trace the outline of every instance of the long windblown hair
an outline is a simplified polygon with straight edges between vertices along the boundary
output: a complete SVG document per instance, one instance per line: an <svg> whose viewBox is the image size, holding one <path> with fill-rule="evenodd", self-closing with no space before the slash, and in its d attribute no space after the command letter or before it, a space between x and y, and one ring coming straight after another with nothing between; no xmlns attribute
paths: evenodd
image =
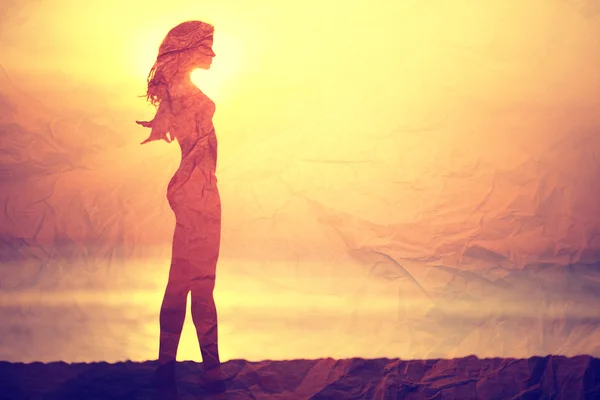
<svg viewBox="0 0 600 400"><path fill-rule="evenodd" d="M201 52L207 55L214 55L210 45L215 28L211 25L200 21L188 21L180 24L169 31L160 46L157 58L147 78L147 90L146 97L149 102L157 107L163 99L170 101L168 86L170 78L178 72L179 68L182 68L185 63L185 58L190 56L189 50L193 49Z"/></svg>

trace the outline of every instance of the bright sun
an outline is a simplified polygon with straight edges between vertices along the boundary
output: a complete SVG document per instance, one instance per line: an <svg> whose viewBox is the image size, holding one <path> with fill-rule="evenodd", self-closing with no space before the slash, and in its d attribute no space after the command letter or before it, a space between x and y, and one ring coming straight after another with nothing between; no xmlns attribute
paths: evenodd
<svg viewBox="0 0 600 400"><path fill-rule="evenodd" d="M237 38L217 29L214 40L213 49L216 55L209 70L198 69L193 71L190 77L194 84L215 101L221 101L230 95L231 90L234 86L243 64L243 47ZM161 42L164 32L140 30L134 37L130 48L136 49L130 53L135 55L130 57L133 75L142 86L143 82L139 77L145 77L156 59L157 46Z"/></svg>
<svg viewBox="0 0 600 400"><path fill-rule="evenodd" d="M214 94L216 87L216 83L218 80L218 71L216 74L213 66L208 70L196 69L192 72L190 77L193 83L198 87L204 92Z"/></svg>
<svg viewBox="0 0 600 400"><path fill-rule="evenodd" d="M213 45L213 49L216 55L209 70L199 69L194 70L191 75L191 81L210 97L216 101L226 97L237 74L238 75L242 57L241 48L234 40L225 33L219 32L215 34L215 41Z"/></svg>

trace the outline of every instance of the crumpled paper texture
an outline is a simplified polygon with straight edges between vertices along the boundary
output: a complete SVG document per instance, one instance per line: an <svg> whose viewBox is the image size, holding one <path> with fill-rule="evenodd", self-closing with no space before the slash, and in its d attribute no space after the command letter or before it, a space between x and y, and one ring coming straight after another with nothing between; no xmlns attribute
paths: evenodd
<svg viewBox="0 0 600 400"><path fill-rule="evenodd" d="M176 399L180 400L201 398L240 399L371 399L375 400L402 399L410 400L434 398L447 399L480 399L537 398L576 398L595 399L598 394L598 359L585 356L571 358L547 356L521 360L499 358L480 360L474 357L449 360L392 360L388 359L306 360L250 362L243 360L233 360L223 364L227 379L227 393L221 397L208 395L195 384L199 370L198 365L188 362L179 364L180 383L175 390L164 390L161 399ZM0 382L1 393L11 399L43 394L45 398L71 398L85 395L100 399L110 399L124 397L137 399L156 398L156 394L146 383L156 363L117 363L69 364L61 363L18 365L0 362L0 373L7 378Z"/></svg>
<svg viewBox="0 0 600 400"><path fill-rule="evenodd" d="M600 189L599 58L586 51L596 42L597 15L582 2L562 3L565 26L586 26L577 35L568 30L549 47L541 45L552 38L550 25L538 26L527 40L483 31L482 36L453 35L446 44L413 59L405 37L392 45L408 52L401 72L388 81L375 81L375 75L396 69L383 63L385 52L374 52L374 76L357 74L357 81L288 86L249 80L244 88L256 89L251 111L234 102L217 105L216 130L220 145L217 175L223 203L223 231L216 292L223 359L270 360L317 358L383 357L409 359L477 357L529 357L537 355L600 355L600 329L597 305L600 298ZM155 359L157 354L158 312L168 270L174 217L166 201L166 186L178 164L176 144L138 145L144 134L133 122L143 117L127 110L101 118L67 110L32 95L0 68L0 359L16 362L49 361L83 362ZM200 359L188 321L179 359ZM429 58L441 54L448 63L429 68L430 76L416 77ZM464 63L479 64L470 86L464 86ZM276 121L271 110L277 105L288 114Z"/></svg>

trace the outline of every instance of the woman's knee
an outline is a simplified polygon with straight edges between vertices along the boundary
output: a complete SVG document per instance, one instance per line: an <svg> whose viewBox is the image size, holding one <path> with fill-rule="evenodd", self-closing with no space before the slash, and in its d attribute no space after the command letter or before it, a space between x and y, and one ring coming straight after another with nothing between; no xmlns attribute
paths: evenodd
<svg viewBox="0 0 600 400"><path fill-rule="evenodd" d="M190 286L190 289L192 293L192 297L204 297L208 296L212 297L215 285L215 276L207 275L209 276L198 277L193 279Z"/></svg>
<svg viewBox="0 0 600 400"><path fill-rule="evenodd" d="M185 300L190 290L189 286L183 282L175 281L169 281L166 288L165 293L165 298L168 298L176 300L181 300L181 299Z"/></svg>

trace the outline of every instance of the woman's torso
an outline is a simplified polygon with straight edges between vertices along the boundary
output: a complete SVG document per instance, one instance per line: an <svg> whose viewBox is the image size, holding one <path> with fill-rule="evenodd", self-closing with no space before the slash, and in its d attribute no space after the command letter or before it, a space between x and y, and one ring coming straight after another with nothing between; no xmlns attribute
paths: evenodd
<svg viewBox="0 0 600 400"><path fill-rule="evenodd" d="M220 211L220 201L216 184L217 140L212 120L215 110L215 103L199 90L197 94L172 100L173 116L171 123L171 133L177 140L181 149L182 158L178 169L171 180L167 193L168 200L172 208L189 208L211 212Z"/></svg>

